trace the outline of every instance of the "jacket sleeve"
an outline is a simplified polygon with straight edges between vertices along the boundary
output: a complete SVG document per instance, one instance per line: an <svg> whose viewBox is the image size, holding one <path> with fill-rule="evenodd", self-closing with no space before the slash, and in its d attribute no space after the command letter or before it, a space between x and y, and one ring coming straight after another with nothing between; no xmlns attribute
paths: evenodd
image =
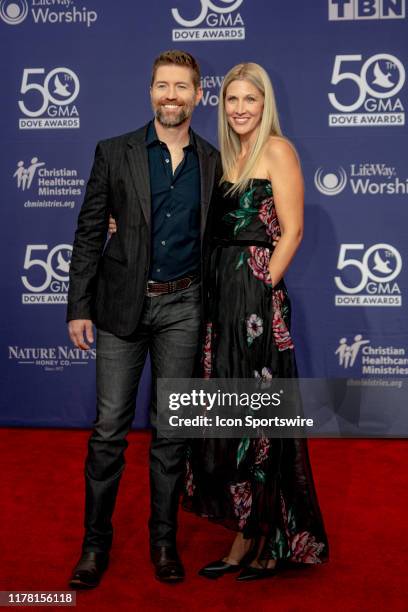
<svg viewBox="0 0 408 612"><path fill-rule="evenodd" d="M94 161L89 180L87 184L85 196L78 219L78 223L74 241L70 268L67 315L66 321L76 319L92 319L92 304L95 292L96 277L99 263L107 237L109 213L109 170L102 143L97 144Z"/></svg>

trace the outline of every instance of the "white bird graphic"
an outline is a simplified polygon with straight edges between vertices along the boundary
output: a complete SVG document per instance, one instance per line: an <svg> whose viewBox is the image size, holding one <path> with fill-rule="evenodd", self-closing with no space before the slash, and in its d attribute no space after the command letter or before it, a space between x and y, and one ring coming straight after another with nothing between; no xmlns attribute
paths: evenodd
<svg viewBox="0 0 408 612"><path fill-rule="evenodd" d="M387 261L382 260L379 251L376 251L374 255L374 260L375 264L373 267L374 270L379 272L381 273L388 274L393 271L392 270L389 265L389 262Z"/></svg>
<svg viewBox="0 0 408 612"><path fill-rule="evenodd" d="M68 86L66 83L64 86L60 80L58 75L57 74L54 80L54 85L55 89L54 89L53 93L57 94L63 97L67 97L71 95L68 89L67 90Z"/></svg>
<svg viewBox="0 0 408 612"><path fill-rule="evenodd" d="M380 86L384 88L392 88L395 84L390 80L391 72L385 73L380 68L379 62L376 62L373 70L375 78L372 83Z"/></svg>
<svg viewBox="0 0 408 612"><path fill-rule="evenodd" d="M57 269L63 271L61 272L67 273L69 272L70 262L71 261L66 261L63 257L61 252L59 252L57 258L58 266L57 264Z"/></svg>

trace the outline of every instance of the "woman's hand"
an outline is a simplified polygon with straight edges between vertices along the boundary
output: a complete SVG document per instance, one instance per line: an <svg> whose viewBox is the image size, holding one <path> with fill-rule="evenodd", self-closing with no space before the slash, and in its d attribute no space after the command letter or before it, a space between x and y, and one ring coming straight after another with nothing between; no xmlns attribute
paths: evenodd
<svg viewBox="0 0 408 612"><path fill-rule="evenodd" d="M115 220L110 214L109 219L108 232L110 237L115 233L117 232L117 225Z"/></svg>

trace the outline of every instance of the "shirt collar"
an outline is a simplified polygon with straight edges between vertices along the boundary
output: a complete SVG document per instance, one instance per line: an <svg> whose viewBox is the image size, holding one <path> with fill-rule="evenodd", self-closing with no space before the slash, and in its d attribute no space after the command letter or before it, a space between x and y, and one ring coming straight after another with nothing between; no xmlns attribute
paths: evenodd
<svg viewBox="0 0 408 612"><path fill-rule="evenodd" d="M149 124L146 134L146 138L145 142L148 147L154 144L159 144L160 142L158 138L153 119ZM183 148L196 150L197 146L195 135L192 129L189 127L189 144Z"/></svg>

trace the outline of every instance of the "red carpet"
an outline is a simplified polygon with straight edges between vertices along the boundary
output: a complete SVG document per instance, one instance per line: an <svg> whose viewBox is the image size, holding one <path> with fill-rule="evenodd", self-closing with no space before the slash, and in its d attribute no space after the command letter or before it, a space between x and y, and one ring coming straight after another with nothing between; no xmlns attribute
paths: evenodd
<svg viewBox="0 0 408 612"><path fill-rule="evenodd" d="M116 531L111 566L97 591L77 593L77 609L93 611L162 610L273 610L277 612L361 612L379 610L408 611L408 601L406 561L408 555L407 520L408 494L407 445L405 441L381 440L317 440L309 442L316 483L331 545L331 562L325 566L284 572L274 579L250 584L237 584L230 575L214 583L196 575L202 565L226 552L232 534L225 529L180 511L179 549L187 570L187 579L182 585L164 586L154 579L148 556L148 473L147 469L148 433L131 433L125 474L122 483L115 516ZM83 487L82 474L88 431L2 429L0 433L1 475L0 528L1 532L0 565L0 590L65 590L68 576L79 555L82 533Z"/></svg>

